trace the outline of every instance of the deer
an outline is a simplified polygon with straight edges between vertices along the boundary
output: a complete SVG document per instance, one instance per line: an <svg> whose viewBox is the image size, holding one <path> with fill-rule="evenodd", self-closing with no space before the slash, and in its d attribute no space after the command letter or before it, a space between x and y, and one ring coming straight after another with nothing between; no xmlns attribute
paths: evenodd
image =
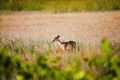
<svg viewBox="0 0 120 80"><path fill-rule="evenodd" d="M68 51L72 50L76 48L76 42L74 41L62 42L61 42L59 38L61 37L58 35L56 35L58 36L54 38L52 42L57 42L57 43L62 50L64 51Z"/></svg>

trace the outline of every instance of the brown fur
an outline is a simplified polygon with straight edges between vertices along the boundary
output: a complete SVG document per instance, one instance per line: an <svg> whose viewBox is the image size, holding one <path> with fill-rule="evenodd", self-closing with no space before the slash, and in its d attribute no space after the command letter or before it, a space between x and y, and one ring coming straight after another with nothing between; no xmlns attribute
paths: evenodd
<svg viewBox="0 0 120 80"><path fill-rule="evenodd" d="M53 42L58 42L59 46L63 49L64 47L64 50L68 51L76 48L76 42L74 41L62 42L59 40L60 36L58 34L58 36L54 38Z"/></svg>

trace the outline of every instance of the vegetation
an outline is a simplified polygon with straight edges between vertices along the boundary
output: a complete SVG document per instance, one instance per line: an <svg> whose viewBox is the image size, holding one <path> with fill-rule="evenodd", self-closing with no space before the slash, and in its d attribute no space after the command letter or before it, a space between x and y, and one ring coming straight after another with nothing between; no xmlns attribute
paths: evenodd
<svg viewBox="0 0 120 80"><path fill-rule="evenodd" d="M0 17L0 22L1 24L2 20Z"/></svg>
<svg viewBox="0 0 120 80"><path fill-rule="evenodd" d="M14 11L27 10L44 10L54 13L72 12L88 11L97 11L112 10L119 10L120 8L120 0L1 0L0 3L1 7L0 5L0 10L10 10Z"/></svg>
<svg viewBox="0 0 120 80"><path fill-rule="evenodd" d="M27 44L23 43L22 40L13 40L5 39L8 41L3 40L3 38L0 38L0 80L5 80L3 79L10 80L50 80L120 80L120 47L118 47L116 48L111 45L110 44L108 40L106 39L103 40L102 43L101 47L102 55L99 55L95 53L89 57L84 58L85 64L84 62L84 66L86 63L87 65L88 66L86 70L81 67L83 67L80 59L79 58L75 58L75 61L70 65L63 68L61 68L59 62L61 61L62 57L58 57L60 56L50 59L49 60L50 55L52 55L51 51L53 45L50 46L50 43L46 42L49 47L45 52L46 55L42 55L42 53L40 53L40 51L35 50L36 44L33 46L29 42L29 46L27 48ZM21 60L21 56L19 55L31 54L32 52L32 55L37 54L39 54L35 61L26 62L26 61ZM74 53L72 54L78 54L76 53L72 52ZM37 42L39 45L40 45L39 43ZM66 54L69 55L71 54ZM45 46L43 46L41 45L43 47ZM78 48L80 48L79 46Z"/></svg>

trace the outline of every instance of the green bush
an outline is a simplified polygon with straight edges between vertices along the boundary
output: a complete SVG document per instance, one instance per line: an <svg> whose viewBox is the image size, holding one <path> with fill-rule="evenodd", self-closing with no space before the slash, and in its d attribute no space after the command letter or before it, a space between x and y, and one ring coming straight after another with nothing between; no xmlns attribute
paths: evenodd
<svg viewBox="0 0 120 80"><path fill-rule="evenodd" d="M90 70L93 70L88 72L90 73L87 74L87 77L89 77L99 80L120 80L120 54L119 56L120 52L120 48L119 48L115 50L114 51L113 45L112 47L107 39L105 39L102 41L101 50L103 54L103 56L94 56L87 60L88 64L89 64ZM92 76L88 75L91 74L92 74Z"/></svg>
<svg viewBox="0 0 120 80"><path fill-rule="evenodd" d="M97 11L112 10L119 10L120 8L120 0L1 0L0 4L1 6L0 5L0 10L10 10L14 11L17 10L15 11L26 10L44 10L54 13L72 12L88 11Z"/></svg>
<svg viewBox="0 0 120 80"><path fill-rule="evenodd" d="M39 79L46 80L65 80L74 79L76 80L83 79L85 74L81 69L80 70L75 62L74 65L70 67L65 69L66 70L59 69L59 66L55 63L59 61L59 58L56 58L57 61L53 62L54 61L49 61L48 59L43 56L39 56L36 61L36 62L31 63L27 63L20 60L19 57L20 56L11 56L9 50L8 52L5 48L1 48L3 49L0 49L0 79L4 78L3 77L8 80L10 80L14 78L14 76L15 76L17 80L41 80Z"/></svg>

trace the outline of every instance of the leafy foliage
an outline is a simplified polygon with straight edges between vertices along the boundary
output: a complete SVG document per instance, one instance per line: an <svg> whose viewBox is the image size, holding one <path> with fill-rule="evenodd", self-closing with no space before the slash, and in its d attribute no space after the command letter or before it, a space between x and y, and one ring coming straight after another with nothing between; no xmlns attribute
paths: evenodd
<svg viewBox="0 0 120 80"><path fill-rule="evenodd" d="M0 5L0 10L14 10L12 11L17 10L17 11L24 10L46 10L53 13L58 13L69 12L73 12L88 11L97 11L112 10L119 10L120 8L120 0L1 0L0 4L1 6Z"/></svg>
<svg viewBox="0 0 120 80"><path fill-rule="evenodd" d="M105 38L102 42L101 48L103 55L104 56L96 56L92 57L86 61L88 62L91 69L92 71L93 69L93 72L90 72L88 75L89 77L89 74L93 74L93 76L95 79L96 80L96 79L101 80L101 79L104 80L119 80L120 78L120 58L119 54L120 54L119 47L117 51L118 54L116 54L113 50L115 49L108 43L110 42L106 39ZM94 72L95 71L96 69L96 72Z"/></svg>
<svg viewBox="0 0 120 80"><path fill-rule="evenodd" d="M70 68L66 70L67 69L63 70L58 68L60 67L57 65L51 65L56 63L54 63L43 56L39 56L36 61L34 64L34 62L32 63L27 63L20 60L18 56L13 56L9 55L9 51L5 50L7 49L1 48L0 53L0 74L1 74L0 76L1 80L3 76L4 77L7 79L12 79L14 76L15 75L18 80L41 80L39 79L46 80L63 80L75 78L76 80L84 78L84 72L80 69L79 68L76 72L76 68L72 67L68 67ZM57 60L59 60L58 58ZM74 75L71 75L72 74ZM69 76L70 75L72 76Z"/></svg>

